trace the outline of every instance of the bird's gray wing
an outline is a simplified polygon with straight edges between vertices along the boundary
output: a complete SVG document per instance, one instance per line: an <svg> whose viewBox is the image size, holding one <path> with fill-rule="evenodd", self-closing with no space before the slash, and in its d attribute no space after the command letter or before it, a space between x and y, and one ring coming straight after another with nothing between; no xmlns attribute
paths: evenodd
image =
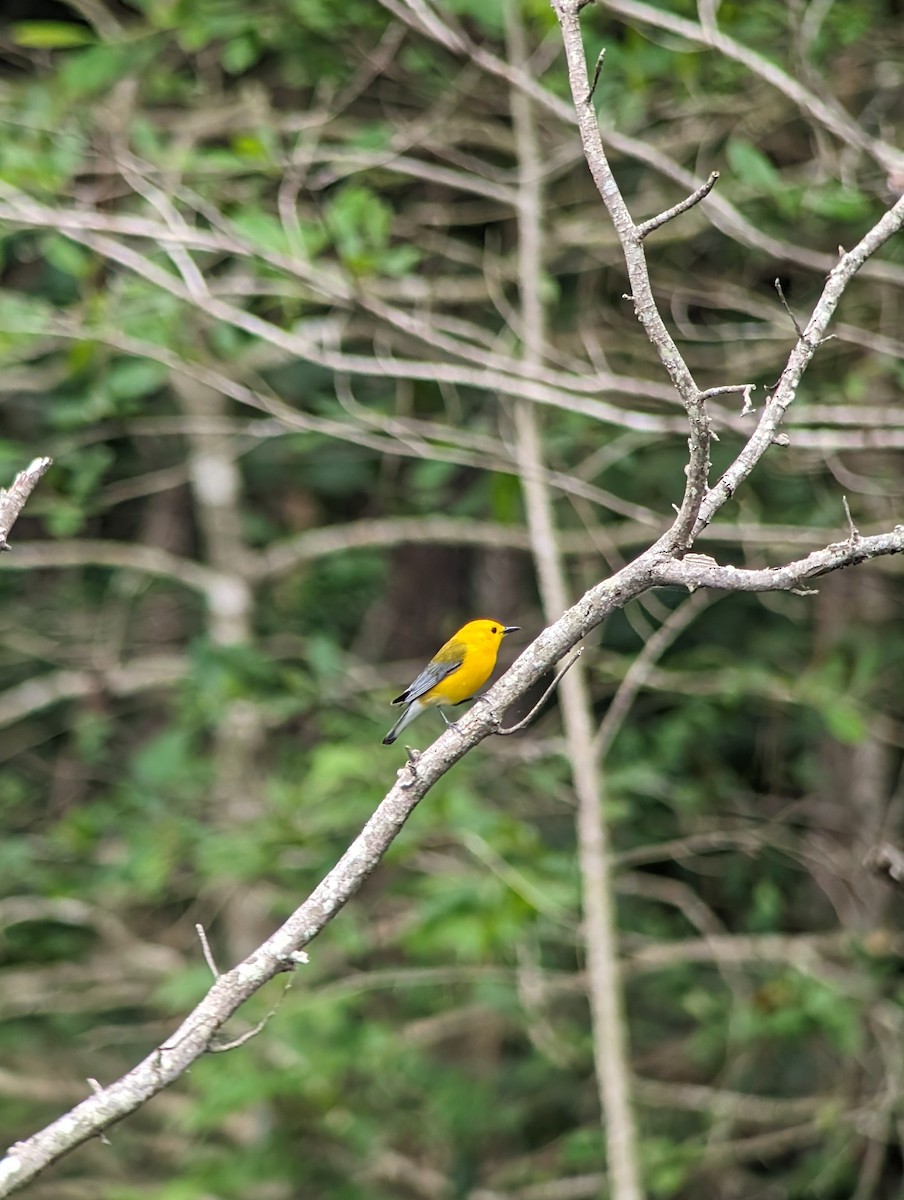
<svg viewBox="0 0 904 1200"><path fill-rule="evenodd" d="M408 687L405 691L392 701L393 705L408 704L418 699L439 683L461 667L464 657L464 647L460 656L456 656L447 660L430 662Z"/></svg>

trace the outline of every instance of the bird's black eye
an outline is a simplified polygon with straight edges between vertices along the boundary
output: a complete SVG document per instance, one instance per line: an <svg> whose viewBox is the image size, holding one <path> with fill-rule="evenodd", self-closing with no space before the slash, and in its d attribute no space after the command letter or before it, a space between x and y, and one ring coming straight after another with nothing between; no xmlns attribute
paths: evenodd
<svg viewBox="0 0 904 1200"><path fill-rule="evenodd" d="M493 625L491 631L492 635L497 633L497 628L494 624L494 627Z"/></svg>

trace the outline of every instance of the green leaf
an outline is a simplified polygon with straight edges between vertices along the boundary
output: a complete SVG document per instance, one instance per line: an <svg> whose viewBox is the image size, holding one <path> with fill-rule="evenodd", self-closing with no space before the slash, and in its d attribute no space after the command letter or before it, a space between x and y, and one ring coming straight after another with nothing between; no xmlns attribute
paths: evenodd
<svg viewBox="0 0 904 1200"><path fill-rule="evenodd" d="M802 197L804 208L828 219L846 222L855 222L868 218L872 210L871 199L862 193L833 181L820 187L806 189Z"/></svg>
<svg viewBox="0 0 904 1200"><path fill-rule="evenodd" d="M107 444L83 447L79 454L57 462L55 470L55 481L59 493L47 508L46 520L54 536L62 537L71 536L81 530L93 506L104 476L115 456L113 451Z"/></svg>
<svg viewBox="0 0 904 1200"><path fill-rule="evenodd" d="M508 524L515 524L522 517L522 498L521 483L517 476L496 472L491 476L490 487L490 496L492 508L492 514L495 520Z"/></svg>
<svg viewBox="0 0 904 1200"><path fill-rule="evenodd" d="M233 216L232 223L239 232L254 246L283 255L288 255L291 251L289 240L282 222L276 217L264 211L248 209Z"/></svg>
<svg viewBox="0 0 904 1200"><path fill-rule="evenodd" d="M753 190L769 193L776 193L781 191L784 185L780 174L770 160L758 149L744 139L733 138L726 145L726 158L738 182L742 182Z"/></svg>
<svg viewBox="0 0 904 1200"><path fill-rule="evenodd" d="M376 257L375 261L379 273L395 278L400 278L410 273L421 260L423 255L416 247L408 245L399 245L390 248Z"/></svg>
<svg viewBox="0 0 904 1200"><path fill-rule="evenodd" d="M224 70L229 73L235 75L242 74L255 64L261 58L261 48L256 39L248 34L233 39L224 46L221 59Z"/></svg>
<svg viewBox="0 0 904 1200"><path fill-rule="evenodd" d="M170 793L193 785L208 773L209 767L200 760L197 741L192 733L184 727L175 727L148 741L133 758L132 775L134 781L140 789L153 793Z"/></svg>
<svg viewBox="0 0 904 1200"><path fill-rule="evenodd" d="M168 378L168 369L162 365L152 360L133 358L115 362L109 369L106 375L106 383L112 395L118 399L130 400L157 392L164 386Z"/></svg>
<svg viewBox="0 0 904 1200"><path fill-rule="evenodd" d="M14 43L22 47L41 49L62 49L94 44L98 39L88 26L73 23L50 21L25 21L15 23L9 28Z"/></svg>
<svg viewBox="0 0 904 1200"><path fill-rule="evenodd" d="M333 235L338 253L348 263L363 263L372 256L372 251L386 249L392 210L369 188L355 184L344 187L327 207L325 217L328 228Z"/></svg>
<svg viewBox="0 0 904 1200"><path fill-rule="evenodd" d="M47 331L55 313L54 307L41 298L7 290L0 290L0 334L41 336Z"/></svg>
<svg viewBox="0 0 904 1200"><path fill-rule="evenodd" d="M868 726L860 711L852 704L842 700L827 707L824 712L826 724L833 737L846 744L858 744L864 741L868 733Z"/></svg>
<svg viewBox="0 0 904 1200"><path fill-rule="evenodd" d="M63 235L53 234L42 239L42 248L48 262L62 273L76 279L84 279L93 268L94 262L92 253Z"/></svg>
<svg viewBox="0 0 904 1200"><path fill-rule="evenodd" d="M125 75L142 70L153 57L156 48L151 38L144 41L112 44L107 43L95 45L67 56L59 72L59 82L63 92L75 97L94 95L104 92Z"/></svg>

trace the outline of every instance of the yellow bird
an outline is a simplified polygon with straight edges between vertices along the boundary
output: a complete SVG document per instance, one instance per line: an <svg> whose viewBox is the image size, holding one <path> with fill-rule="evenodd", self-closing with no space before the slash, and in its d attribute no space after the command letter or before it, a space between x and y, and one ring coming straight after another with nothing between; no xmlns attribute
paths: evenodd
<svg viewBox="0 0 904 1200"><path fill-rule="evenodd" d="M472 698L477 690L487 681L495 666L499 647L504 636L521 628L516 626L505 626L500 622L487 619L470 621L456 632L441 648L430 662L401 695L391 702L395 705L406 705L405 710L384 738L383 745L392 744L402 730L428 707L458 705ZM449 724L442 710L439 715Z"/></svg>

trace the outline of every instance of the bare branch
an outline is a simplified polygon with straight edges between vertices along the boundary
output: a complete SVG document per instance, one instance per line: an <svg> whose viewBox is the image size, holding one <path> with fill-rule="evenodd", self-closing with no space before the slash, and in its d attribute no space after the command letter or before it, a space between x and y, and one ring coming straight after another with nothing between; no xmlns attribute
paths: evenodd
<svg viewBox="0 0 904 1200"><path fill-rule="evenodd" d="M724 1089L679 1082L665 1082L648 1078L634 1078L639 1098L645 1103L655 1107L672 1107L707 1113L715 1110L731 1112L735 1117L746 1122L766 1124L787 1124L791 1120L814 1115L833 1103L837 1103L837 1098L825 1095L794 1097L770 1097L739 1093Z"/></svg>
<svg viewBox="0 0 904 1200"><path fill-rule="evenodd" d="M791 309L784 294L780 278L776 277L774 281L774 285L780 301L792 324L798 339L802 339L804 335L800 325L795 315Z"/></svg>
<svg viewBox="0 0 904 1200"><path fill-rule="evenodd" d="M786 410L794 399L802 377L822 339L826 329L847 286L866 260L880 249L904 224L904 195L868 232L852 250L845 254L832 270L808 322L792 351L776 387L761 411L758 426L741 451L716 484L709 490L700 507L695 533L699 532L734 493L774 442Z"/></svg>
<svg viewBox="0 0 904 1200"><path fill-rule="evenodd" d="M29 497L40 479L54 461L48 457L34 458L28 467L18 473L9 489L0 489L0 551L9 551L8 536Z"/></svg>
<svg viewBox="0 0 904 1200"><path fill-rule="evenodd" d="M718 171L713 171L705 182L685 199L667 210L637 226L636 236L642 240L655 230L691 209L708 195L721 175ZM701 395L717 394L713 389Z"/></svg>
<svg viewBox="0 0 904 1200"><path fill-rule="evenodd" d="M220 972L214 959L204 926L200 923L196 923L195 928L200 941L206 962L214 979L219 978Z"/></svg>
<svg viewBox="0 0 904 1200"><path fill-rule="evenodd" d="M62 701L105 693L124 696L163 687L169 687L183 679L189 670L189 658L179 655L154 655L140 658L105 669L89 670L63 670L35 677L0 693L0 728L6 726Z"/></svg>
<svg viewBox="0 0 904 1200"><path fill-rule="evenodd" d="M861 537L860 533L853 520L847 496L843 496L842 501L849 528L849 540L851 544L856 543Z"/></svg>
<svg viewBox="0 0 904 1200"><path fill-rule="evenodd" d="M720 385L706 389L701 393L701 397L705 399L726 394L742 393L745 398L745 404L749 404L749 396L752 391L756 390L756 384L748 383L747 384L731 385Z"/></svg>
<svg viewBox="0 0 904 1200"><path fill-rule="evenodd" d="M611 701L594 740L593 751L600 759L604 758L623 724L638 693L643 686L650 668L662 655L686 627L693 622L710 600L704 592L696 596L692 596L672 612L659 628L647 641L642 651L634 660Z"/></svg>
<svg viewBox="0 0 904 1200"><path fill-rule="evenodd" d="M605 46L600 51L597 58L591 83L586 99L586 103L590 103L593 99L605 58Z"/></svg>
<svg viewBox="0 0 904 1200"><path fill-rule="evenodd" d="M98 1094L102 1091L102 1087L97 1079L89 1076L86 1080L94 1094ZM104 1133L100 1133L99 1139L102 1144L108 1146L112 1144L109 1139Z"/></svg>
<svg viewBox="0 0 904 1200"><path fill-rule="evenodd" d="M553 0L553 6L560 24L566 56L570 87L576 110L580 135L589 169L621 243L636 315L655 348L685 407L690 428L689 455L683 501L667 537L670 547L684 549L689 547L699 511L707 489L710 465L711 427L704 400L691 372L659 313L650 282L639 227L635 225L608 162L595 110L587 99L589 87L579 14L582 6L577 0Z"/></svg>
<svg viewBox="0 0 904 1200"><path fill-rule="evenodd" d="M817 96L770 59L765 58L712 25L704 26L638 0L607 0L607 9L628 18L676 34L693 42L711 47L730 59L740 63L788 97L813 121L823 126L847 145L865 151L889 171L902 163L901 151L887 143L869 136L834 99Z"/></svg>
<svg viewBox="0 0 904 1200"><path fill-rule="evenodd" d="M305 530L249 556L248 575L255 581L276 578L319 558L366 548L388 548L409 543L445 544L530 551L529 532L520 526L454 517L416 517L370 518ZM103 565L165 577L203 594L218 585L221 575L207 567L159 548L108 540L74 540L17 543L15 555L3 564L7 571ZM813 538L812 532L793 526L735 522L714 524L703 531L702 540L729 545L808 547ZM626 521L606 532L611 545L621 550L647 545L651 534L649 524ZM599 552L598 542L588 533L566 529L558 535L562 554L581 557Z"/></svg>
<svg viewBox="0 0 904 1200"><path fill-rule="evenodd" d="M715 227L737 242L774 260L784 260L823 274L832 271L836 260L824 253L773 236L757 228L725 197L713 192L707 210ZM575 110L563 99L544 87L531 75L495 55L484 46L470 41L440 21L434 14L434 24L442 27L437 40L467 57L489 73L514 85L553 115L568 125L576 124ZM702 182L662 150L606 125L605 136L613 150L648 166L688 191L697 189ZM875 261L865 264L864 274L871 278L901 285L904 281L904 267L889 261ZM405 22L425 31L412 17L411 9L401 0L380 0L384 7ZM649 9L650 13L661 11Z"/></svg>
<svg viewBox="0 0 904 1200"><path fill-rule="evenodd" d="M284 351L330 369L356 374L454 383L577 411L617 425L627 420L629 428L659 430L661 418L642 412L630 413L595 398L599 392L622 392L668 401L674 399L672 391L663 385L609 374L586 379L542 365L531 376L514 357L487 353L486 346L468 345L461 339L436 338L430 326L405 312L377 304L375 314L442 351L447 361L414 360L408 356L383 359L338 351L298 329L287 331L213 294L195 295L180 277L159 267L151 258L120 239L131 236L189 248L217 250L270 263L273 257L233 237L223 238L194 230L173 230L164 223L142 218L44 206L12 190L14 200L0 206L0 217L23 227L64 230L68 236L217 320L223 320ZM272 264L286 270L311 268L292 259L279 259ZM329 290L325 298L328 302L349 304L349 299ZM11 191L0 183L0 195Z"/></svg>
<svg viewBox="0 0 904 1200"><path fill-rule="evenodd" d="M283 988L276 1002L256 1025L235 1038L227 1042L214 1042L208 1047L211 1053L224 1053L238 1048L244 1045L262 1032L279 1010L285 997L292 986L294 977L290 973L287 977ZM292 959L294 966L307 961L307 955L296 954Z"/></svg>
<svg viewBox="0 0 904 1200"><path fill-rule="evenodd" d="M559 670L540 698L525 717L512 726L500 727L496 732L501 736L507 736L520 731L527 727L535 718L557 686L559 682L565 674L577 661L583 652L583 648L578 648Z"/></svg>
<svg viewBox="0 0 904 1200"><path fill-rule="evenodd" d="M891 532L868 537L860 536L814 551L805 558L776 568L748 569L719 564L703 555L687 556L684 560L665 559L655 570L657 582L682 586L692 589L703 587L732 591L757 592L792 590L819 576L865 562L877 557L904 553L904 525L899 525Z"/></svg>
<svg viewBox="0 0 904 1200"><path fill-rule="evenodd" d="M186 558L181 557L159 547L106 540L85 539L22 543L9 565L18 569L35 569L81 567L90 565L107 566L168 578L203 594L216 589L224 578L219 572Z"/></svg>

